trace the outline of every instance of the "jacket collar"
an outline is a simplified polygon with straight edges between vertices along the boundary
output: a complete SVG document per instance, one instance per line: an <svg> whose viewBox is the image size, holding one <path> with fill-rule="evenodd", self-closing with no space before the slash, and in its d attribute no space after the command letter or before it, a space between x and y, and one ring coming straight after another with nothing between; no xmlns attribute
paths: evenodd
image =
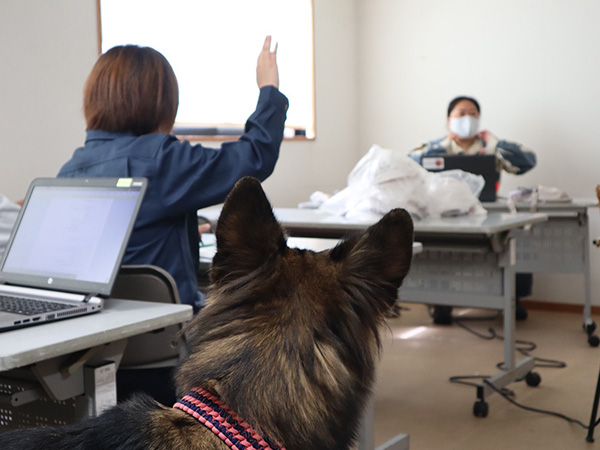
<svg viewBox="0 0 600 450"><path fill-rule="evenodd" d="M86 130L86 138L85 140L86 144L91 141L106 140L111 140L116 139L122 137L137 137L133 132L114 132L99 130Z"/></svg>

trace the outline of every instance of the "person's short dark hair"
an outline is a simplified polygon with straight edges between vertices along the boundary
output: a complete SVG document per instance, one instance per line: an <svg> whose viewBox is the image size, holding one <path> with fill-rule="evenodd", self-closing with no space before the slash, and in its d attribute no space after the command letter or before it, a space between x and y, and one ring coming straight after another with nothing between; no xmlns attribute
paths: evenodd
<svg viewBox="0 0 600 450"><path fill-rule="evenodd" d="M92 69L85 84L83 106L87 129L120 132L132 132L137 135L159 132L171 133L178 107L178 86L176 77L169 63L161 53L149 47L141 47L132 45L114 47L101 55Z"/></svg>
<svg viewBox="0 0 600 450"><path fill-rule="evenodd" d="M449 103L449 104L447 112L447 117L449 117L452 111L458 102L459 102L463 100L467 100L473 103L475 106L479 114L481 113L479 103L474 98L466 96L459 96L455 98Z"/></svg>

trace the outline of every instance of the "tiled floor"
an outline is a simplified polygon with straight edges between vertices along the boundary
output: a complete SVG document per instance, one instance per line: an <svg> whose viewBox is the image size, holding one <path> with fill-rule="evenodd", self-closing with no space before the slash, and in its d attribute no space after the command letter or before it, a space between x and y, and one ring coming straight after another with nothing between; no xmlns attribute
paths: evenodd
<svg viewBox="0 0 600 450"><path fill-rule="evenodd" d="M489 375L497 373L496 364L503 360L503 343L500 339L484 340L457 326L434 326L424 305L406 304L400 318L388 320L389 329L383 331L384 340L375 393L375 445L380 445L399 433L409 433L411 450L553 449L560 450L600 448L600 428L596 431L597 443L586 443L587 430L558 418L520 409L498 395L489 396L489 413L487 418L476 418L472 411L476 396L475 388L449 382L449 377L459 375ZM517 323L516 336L519 340L533 341L537 346L530 354L536 357L562 361L567 364L565 368L536 367L542 379L539 387L528 387L525 382L512 383L508 387L515 392L515 400L527 406L561 413L588 424L600 365L600 347L591 348L582 329L583 314L530 311L528 320ZM497 317L491 320L467 320L466 325L486 334L491 326L501 335L503 318ZM465 317L488 316L494 312L478 310L454 310Z"/></svg>

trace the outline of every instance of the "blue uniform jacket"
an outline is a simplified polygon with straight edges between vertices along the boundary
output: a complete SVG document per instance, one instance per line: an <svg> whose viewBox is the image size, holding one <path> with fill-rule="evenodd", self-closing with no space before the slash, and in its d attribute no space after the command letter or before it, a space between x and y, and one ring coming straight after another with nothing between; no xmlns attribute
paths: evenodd
<svg viewBox="0 0 600 450"><path fill-rule="evenodd" d="M263 182L273 171L279 154L288 104L287 98L271 85L261 88L256 109L246 122L244 134L237 141L223 143L219 149L190 144L171 135L157 133L138 136L133 134L88 130L84 147L78 148L60 170L58 177L146 177L150 182L124 257L123 264L154 264L167 270L176 281L182 303L193 305L196 310L200 307L196 274L199 263L199 238L197 226L197 209L224 202L223 201L236 182L243 176L254 176Z"/></svg>

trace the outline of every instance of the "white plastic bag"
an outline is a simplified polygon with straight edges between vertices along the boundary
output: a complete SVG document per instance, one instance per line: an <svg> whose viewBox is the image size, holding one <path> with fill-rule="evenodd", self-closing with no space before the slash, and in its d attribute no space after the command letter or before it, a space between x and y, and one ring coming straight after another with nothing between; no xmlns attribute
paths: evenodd
<svg viewBox="0 0 600 450"><path fill-rule="evenodd" d="M355 166L348 177L348 186L322 203L320 208L332 213L356 220L368 220L381 217L391 209L399 207L406 209L414 218L437 217L486 213L477 198L484 184L482 177L461 171L451 171L439 173L430 173L404 152L386 149L374 145Z"/></svg>
<svg viewBox="0 0 600 450"><path fill-rule="evenodd" d="M390 150L374 145L359 161L349 174L347 187L322 203L321 208L335 214L342 215L356 219L360 217L368 218L372 215L380 217L395 207L402 207L418 218L423 215L422 209L427 206L422 203L426 189L426 180L428 172L404 153Z"/></svg>
<svg viewBox="0 0 600 450"><path fill-rule="evenodd" d="M462 170L454 169L452 170L442 171L436 173L437 177L442 178L451 178L466 183L473 195L478 198L482 191L485 185L485 180L483 176L464 171Z"/></svg>
<svg viewBox="0 0 600 450"><path fill-rule="evenodd" d="M413 179L423 177L423 173L427 173L421 165L409 158L406 152L384 149L374 144L369 150L359 161L350 173L348 177L348 186L363 186L383 183L387 181L406 178Z"/></svg>
<svg viewBox="0 0 600 450"><path fill-rule="evenodd" d="M444 172L432 173L427 184L428 188L429 208L428 212L430 217L445 217L462 216L472 214L482 215L487 213L477 198L485 182L482 176L473 174L459 170L454 170L451 172L460 172L459 176L446 176Z"/></svg>

